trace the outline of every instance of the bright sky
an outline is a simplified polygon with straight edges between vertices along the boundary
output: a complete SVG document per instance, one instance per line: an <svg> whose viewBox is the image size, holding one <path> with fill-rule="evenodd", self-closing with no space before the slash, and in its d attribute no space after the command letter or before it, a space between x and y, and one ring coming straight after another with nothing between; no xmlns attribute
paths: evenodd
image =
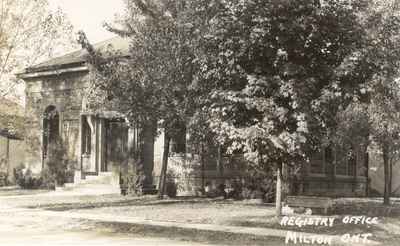
<svg viewBox="0 0 400 246"><path fill-rule="evenodd" d="M115 36L115 34L110 33L105 30L102 25L105 21L109 22L113 20L116 13L121 13L124 5L122 0L49 0L51 7L55 9L59 7L66 13L69 19L74 26L76 32L80 30L84 31L88 37L90 42L94 43L102 41L111 37Z"/></svg>

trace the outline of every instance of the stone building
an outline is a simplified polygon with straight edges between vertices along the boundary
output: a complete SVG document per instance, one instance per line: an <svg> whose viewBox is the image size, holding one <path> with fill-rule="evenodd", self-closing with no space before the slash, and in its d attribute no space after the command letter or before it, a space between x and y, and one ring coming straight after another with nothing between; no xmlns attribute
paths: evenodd
<svg viewBox="0 0 400 246"><path fill-rule="evenodd" d="M339 146L323 148L321 152L315 153L309 162L303 165L295 182L297 186L294 194L301 195L338 196L354 196L358 197L363 196L367 196L369 192L369 156L364 145L361 144L350 149Z"/></svg>
<svg viewBox="0 0 400 246"><path fill-rule="evenodd" d="M69 164L65 167L73 170L73 186L80 187L90 183L110 186L109 192L119 192L120 176L128 171L135 164L135 153L137 153L139 133L133 124L127 121L123 115L114 111L93 112L87 108L85 91L89 84L89 70L85 62L86 51L80 50L61 57L56 58L26 69L18 75L26 82L26 117L27 131L25 141L29 144L25 164L35 173L39 173L46 167L46 163L51 162L57 154L53 149L57 147L62 149L62 160ZM207 161L203 171L203 176L191 171L193 167L182 170L176 170L191 166L184 163L198 163L198 158L194 156L190 158L181 151L172 151L169 167L170 171L174 170L187 176L183 182L186 189L193 192L201 183L214 182L219 174L214 160ZM146 178L146 189L154 191L161 169L161 161L163 146L163 136L152 136L152 131L145 131L144 138L144 153L143 167ZM128 51L129 45L125 40L117 37L95 45L96 49L104 50L111 47L123 53ZM224 175L241 175L231 168ZM179 144L173 141L171 148L179 148ZM188 179L192 180L196 185L189 185Z"/></svg>
<svg viewBox="0 0 400 246"><path fill-rule="evenodd" d="M123 115L114 111L103 111L94 113L87 109L85 97L85 91L89 84L89 71L84 58L86 52L81 50L45 62L29 68L18 76L26 82L26 102L27 132L25 140L30 146L25 163L38 174L55 154L51 152L54 146L62 147L62 160L68 162L68 167L74 173L72 183L77 186L93 183L110 186L110 192L119 192L120 176L134 166L135 153L138 147L138 132L134 125L128 122ZM295 194L312 195L355 196L366 196L368 188L368 158L361 149L354 150L349 157L348 152L338 149L327 149L320 153L315 154L310 163L304 165L294 182ZM201 165L198 157L179 147L179 143L174 141L172 147L181 151L172 151L169 169L175 172L184 190L193 192L206 183L210 183L215 186L233 177L245 177L241 158L225 157L218 157L217 153L209 154ZM146 178L146 189L151 190L155 189L160 171L163 143L163 136L153 136L150 130L144 136L144 170ZM120 38L114 38L95 45L95 49L106 49L110 46L124 53L128 51L129 46L127 42Z"/></svg>

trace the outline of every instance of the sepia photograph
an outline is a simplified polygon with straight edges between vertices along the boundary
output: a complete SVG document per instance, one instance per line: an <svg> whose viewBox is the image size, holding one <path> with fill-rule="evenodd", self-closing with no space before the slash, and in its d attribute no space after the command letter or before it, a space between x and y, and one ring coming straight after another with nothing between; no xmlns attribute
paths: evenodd
<svg viewBox="0 0 400 246"><path fill-rule="evenodd" d="M400 0L0 0L0 246L292 246L296 245L377 246L400 246Z"/></svg>

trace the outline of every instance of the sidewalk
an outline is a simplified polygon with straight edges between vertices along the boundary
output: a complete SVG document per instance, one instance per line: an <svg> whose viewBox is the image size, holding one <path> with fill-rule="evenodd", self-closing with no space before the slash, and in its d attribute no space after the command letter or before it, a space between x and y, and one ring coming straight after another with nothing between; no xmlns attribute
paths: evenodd
<svg viewBox="0 0 400 246"><path fill-rule="evenodd" d="M195 198L188 198L160 200L152 196L137 198L114 196L99 196L76 194L62 192L58 195L53 192L38 194L26 194L14 196L0 196L0 213L7 213L29 217L53 218L68 219L72 221L84 221L95 230L104 231L111 231L128 235L136 235L143 234L153 237L163 236L167 238L173 238L177 236L186 240L196 237L200 242L209 238L213 238L212 242L218 243L222 241L227 243L234 242L239 246L239 239L244 238L240 243L250 241L255 245L264 245L264 243L273 241L280 245L285 245L285 240L290 229L303 232L292 232L304 238L314 236L331 238L334 245L347 245L340 240L343 234L373 233L377 241L384 242L388 239L397 239L396 235L386 234L389 228L374 228L368 231L368 228L337 225L331 228L317 228L311 227L298 229L292 226L287 228L279 226L279 219L274 216L274 209L268 206L252 205L226 200L211 200ZM299 238L297 244L308 243ZM391 225L382 223L381 227ZM331 235L336 232L336 236ZM293 234L290 235L293 240Z"/></svg>
<svg viewBox="0 0 400 246"><path fill-rule="evenodd" d="M229 226L208 224L190 223L184 223L168 221L161 221L147 220L142 218L112 215L104 215L76 212L69 212L61 211L63 212L48 211L37 209L11 209L9 211L30 216L34 215L63 218L72 219L81 219L99 222L114 223L122 223L134 226L141 226L169 228L175 228L187 230L213 232L220 232L236 234L245 234L253 236L270 237L281 238L283 243L284 242L288 232L287 230L238 226ZM359 243L343 243L340 236L336 236L320 234L305 233L301 233L302 236L307 237L315 236L322 237L332 237L332 245L366 245ZM379 242L372 241L367 245L379 245Z"/></svg>

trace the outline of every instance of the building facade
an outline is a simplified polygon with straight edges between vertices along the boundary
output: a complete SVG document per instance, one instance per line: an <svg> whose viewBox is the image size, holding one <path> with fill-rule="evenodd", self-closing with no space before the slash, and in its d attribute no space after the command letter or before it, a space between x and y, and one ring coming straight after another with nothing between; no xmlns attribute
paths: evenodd
<svg viewBox="0 0 400 246"><path fill-rule="evenodd" d="M39 173L55 161L67 162L66 168L71 169L72 176L70 182L77 184L84 183L88 180L110 186L112 191L118 192L122 175L130 171L136 164L138 157L139 147L143 147L143 169L146 177L144 186L150 191L156 189L160 173L163 147L163 134L155 136L151 129L145 129L143 135L139 134L138 128L121 114L115 111L94 111L87 106L86 91L89 85L90 77L89 70L85 62L86 51L81 50L45 62L29 68L19 75L26 83L26 119L27 131L25 140L29 145L25 162L26 166L35 173ZM200 167L198 155L188 155L177 142L173 141L171 147L172 153L169 159L170 170L175 173L170 174L171 178L180 179L181 189L194 193L200 184L222 182L215 160L208 158L203 166L202 174L198 174ZM112 47L126 53L128 49L128 43L120 38L114 38L95 45L96 49L107 49ZM240 172L236 172L229 168L225 175L240 175ZM179 177L182 173L186 178Z"/></svg>
<svg viewBox="0 0 400 246"><path fill-rule="evenodd" d="M113 191L118 192L122 174L126 173L136 165L140 134L134 123L130 122L120 113L106 110L94 112L87 107L86 94L90 79L89 69L85 61L85 51L80 50L29 68L18 76L26 82L26 125L28 130L25 137L29 147L25 164L35 173L42 171L55 155L54 146L62 150L62 160L67 162L72 174L71 182L75 184L85 183L89 180L109 185ZM295 195L365 196L368 192L368 158L364 149L360 146L350 152L335 148L326 148L320 153L316 153L309 163L305 163L292 181ZM173 141L169 163L170 176L180 184L180 189L192 194L207 184L215 187L235 177L245 179L243 158L224 157L218 152L210 153L203 159L180 143ZM145 182L147 190L157 189L158 177L160 173L163 147L163 135L155 136L149 128L143 135L143 169L146 177ZM119 37L95 45L96 49L106 49L111 46L123 53L128 51L129 44Z"/></svg>

